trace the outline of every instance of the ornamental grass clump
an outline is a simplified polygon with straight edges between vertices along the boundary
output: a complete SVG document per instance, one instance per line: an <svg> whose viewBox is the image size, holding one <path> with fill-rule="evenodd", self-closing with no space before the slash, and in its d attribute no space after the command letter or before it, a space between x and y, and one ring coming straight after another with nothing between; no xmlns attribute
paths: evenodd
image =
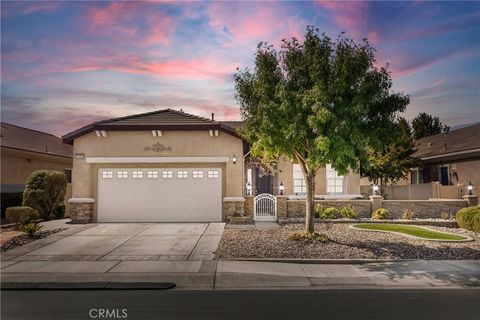
<svg viewBox="0 0 480 320"><path fill-rule="evenodd" d="M402 217L403 220L411 220L413 218L413 214L409 209L405 209L403 212Z"/></svg>
<svg viewBox="0 0 480 320"><path fill-rule="evenodd" d="M23 225L20 229L22 231L26 233L29 238L35 238L37 234L43 227L42 225L38 224L38 222L34 222L36 223L28 223Z"/></svg>
<svg viewBox="0 0 480 320"><path fill-rule="evenodd" d="M297 241L312 241L325 242L329 240L328 236L326 234L322 233L314 232L312 233L304 231L296 231L298 232L293 232L288 235L288 239L290 240Z"/></svg>
<svg viewBox="0 0 480 320"><path fill-rule="evenodd" d="M384 208L380 208L376 210L372 213L372 214L371 218L375 220L382 220L387 219L388 214L388 210Z"/></svg>
<svg viewBox="0 0 480 320"><path fill-rule="evenodd" d="M478 206L473 206L465 208L459 210L456 215L456 221L458 225L462 228L473 231L478 232L480 232L480 207Z"/></svg>
<svg viewBox="0 0 480 320"><path fill-rule="evenodd" d="M353 219L357 218L358 213L356 211L352 206L347 206L340 209L340 213L341 217L348 219Z"/></svg>
<svg viewBox="0 0 480 320"><path fill-rule="evenodd" d="M319 205L318 204L315 208L315 217L323 219L335 219L337 218L339 213L338 209L334 208L335 207L324 208L323 206Z"/></svg>

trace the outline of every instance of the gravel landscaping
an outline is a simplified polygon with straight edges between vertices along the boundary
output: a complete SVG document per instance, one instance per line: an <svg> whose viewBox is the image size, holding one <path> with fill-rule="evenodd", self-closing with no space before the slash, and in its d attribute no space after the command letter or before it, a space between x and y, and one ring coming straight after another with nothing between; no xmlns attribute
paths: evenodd
<svg viewBox="0 0 480 320"><path fill-rule="evenodd" d="M315 223L315 231L327 234L330 240L326 242L318 242L310 240L300 241L289 240L288 236L291 232L304 229L304 224L285 224L280 229L272 230L249 229L245 230L233 229L225 229L220 243L216 253L217 258L222 259L251 258L291 258L314 259L434 259L439 260L480 259L480 234L462 229L431 226L427 227L436 230L472 237L475 241L458 243L427 241L389 233L373 232L350 229L350 224Z"/></svg>
<svg viewBox="0 0 480 320"><path fill-rule="evenodd" d="M15 237L10 239L1 245L0 252L4 252L11 249L18 247L37 240L40 239L48 237L48 236L62 231L67 229L53 229L55 230L51 230L39 231L34 238L29 238L28 235L24 234Z"/></svg>

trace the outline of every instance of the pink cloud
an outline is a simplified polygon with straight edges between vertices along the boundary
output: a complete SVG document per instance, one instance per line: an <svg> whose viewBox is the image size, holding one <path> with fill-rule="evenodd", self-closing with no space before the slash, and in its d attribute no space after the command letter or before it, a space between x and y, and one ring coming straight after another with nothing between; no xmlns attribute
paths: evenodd
<svg viewBox="0 0 480 320"><path fill-rule="evenodd" d="M277 43L283 38L289 38L294 36L300 38L303 33L299 29L300 25L295 25L297 22L306 26L305 22L299 18L290 16L285 6L271 6L267 3L253 2L212 2L208 9L209 24L219 32L222 33L227 29L234 42L244 43L266 41Z"/></svg>
<svg viewBox="0 0 480 320"><path fill-rule="evenodd" d="M151 4L143 2L130 2L114 2L106 6L96 7L92 7L88 12L86 17L87 25L87 33L92 34L101 34L107 36L111 36L115 38L126 37L131 41L136 43L145 45L160 44L168 44L170 40L170 34L174 27L175 23L166 13L159 10L153 10Z"/></svg>
<svg viewBox="0 0 480 320"><path fill-rule="evenodd" d="M326 9L333 14L333 20L342 30L356 37L363 37L368 26L369 14L368 10L369 6L368 2L360 1L316 1L315 3L320 7Z"/></svg>
<svg viewBox="0 0 480 320"><path fill-rule="evenodd" d="M2 5L2 17L4 18L14 16L22 15L26 15L39 12L52 12L56 10L63 5L62 2L58 1L19 1L17 2L9 2L8 5Z"/></svg>

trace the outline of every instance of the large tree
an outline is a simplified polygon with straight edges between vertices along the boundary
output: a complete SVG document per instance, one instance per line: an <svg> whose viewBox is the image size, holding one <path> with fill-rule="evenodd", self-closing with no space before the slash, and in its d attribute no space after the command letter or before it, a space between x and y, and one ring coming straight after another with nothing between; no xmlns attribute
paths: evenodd
<svg viewBox="0 0 480 320"><path fill-rule="evenodd" d="M426 113L419 113L412 121L412 126L414 139L419 139L424 137L433 135L441 133L449 133L450 127L442 124L438 117L434 117Z"/></svg>
<svg viewBox="0 0 480 320"><path fill-rule="evenodd" d="M341 34L335 42L312 27L307 27L304 43L300 43L297 39L283 40L279 51L267 43L260 43L255 54L255 66L253 70L239 70L235 75L236 96L241 106L241 111L245 124L242 130L244 137L250 142L252 155L268 159L276 159L283 154L299 164L307 184L306 205L306 231L314 232L313 216L314 204L315 176L319 169L329 163L341 174L345 174L349 169L358 170L361 164L367 157L367 146L380 146L382 136L389 134L394 127L397 113L403 111L409 102L409 98L402 94L391 92L392 82L387 67L375 67L374 50L365 39L362 43L356 43Z"/></svg>
<svg viewBox="0 0 480 320"><path fill-rule="evenodd" d="M396 127L389 135L383 137L384 141L378 148L368 147L368 159L366 163L362 164L361 175L368 178L376 184L383 186L389 183L394 183L402 178L406 178L412 167L418 166L418 159L411 157L415 151L415 143L412 134L412 130L407 120L403 117L398 120Z"/></svg>

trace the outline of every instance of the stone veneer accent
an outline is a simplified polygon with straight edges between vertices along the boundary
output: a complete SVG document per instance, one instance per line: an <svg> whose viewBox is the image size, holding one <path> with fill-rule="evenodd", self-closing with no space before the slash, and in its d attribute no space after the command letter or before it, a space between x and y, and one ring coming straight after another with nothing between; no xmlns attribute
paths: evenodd
<svg viewBox="0 0 480 320"><path fill-rule="evenodd" d="M226 221L226 218L229 216L243 217L245 212L245 198L241 197L225 197L223 200L223 221Z"/></svg>
<svg viewBox="0 0 480 320"><path fill-rule="evenodd" d="M244 209L244 215L247 216L252 216L253 218L254 210L254 197L251 195L247 195L245 196Z"/></svg>
<svg viewBox="0 0 480 320"><path fill-rule="evenodd" d="M383 200L382 207L388 210L388 218L399 219L402 217L403 213L406 209L413 213L413 218L419 218L423 219L428 218L441 218L442 213L446 213L454 217L457 211L467 206L467 201L463 200Z"/></svg>
<svg viewBox="0 0 480 320"><path fill-rule="evenodd" d="M456 212L462 208L473 205L478 202L478 197L474 196L465 200L438 199L422 200L385 200L380 196L372 196L370 200L316 200L314 205L321 205L326 208L331 207L339 209L346 206L351 206L358 212L358 218L370 218L373 211L379 208L384 208L388 210L389 214L388 218L395 219L401 219L403 214L406 209L413 213L413 217L418 219L437 218L441 218L444 213L455 216ZM284 196L277 196L277 214L279 220L295 218L305 218L305 200L289 200Z"/></svg>
<svg viewBox="0 0 480 320"><path fill-rule="evenodd" d="M370 200L316 200L314 205L321 205L324 207L334 207L338 209L347 206L351 206L356 210L358 214L358 218L369 218L371 215L371 205L372 205ZM286 213L285 217L305 217L305 200L286 200ZM279 213L279 207L277 207L277 212L279 219L282 216ZM277 206L280 205L278 201L279 197L277 197Z"/></svg>
<svg viewBox="0 0 480 320"><path fill-rule="evenodd" d="M92 198L72 198L68 200L69 206L68 210L69 216L73 224L74 223L88 223L92 222L93 215L94 209L94 204L95 200Z"/></svg>

